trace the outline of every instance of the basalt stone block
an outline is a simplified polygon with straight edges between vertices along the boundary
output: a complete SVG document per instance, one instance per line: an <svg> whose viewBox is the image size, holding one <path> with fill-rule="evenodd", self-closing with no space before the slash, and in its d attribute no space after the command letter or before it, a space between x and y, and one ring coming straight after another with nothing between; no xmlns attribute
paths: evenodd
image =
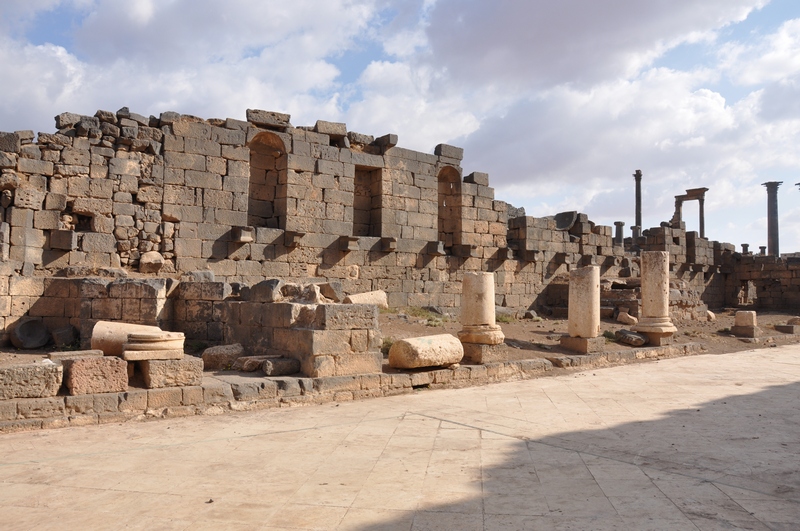
<svg viewBox="0 0 800 531"><path fill-rule="evenodd" d="M631 331L625 330L619 330L615 332L615 337L618 342L626 344L637 347L642 346L648 343L649 339L646 335L636 333Z"/></svg>
<svg viewBox="0 0 800 531"><path fill-rule="evenodd" d="M235 359L231 365L231 369L235 371L250 372L254 372L260 369L264 361L270 357L265 355L261 355L259 356L242 356Z"/></svg>
<svg viewBox="0 0 800 531"><path fill-rule="evenodd" d="M247 121L255 125L267 127L286 127L290 126L290 115L281 113L254 109L246 109L246 117Z"/></svg>
<svg viewBox="0 0 800 531"><path fill-rule="evenodd" d="M64 372L64 381L71 395L79 395L99 393L113 393L127 391L128 383L128 364L122 359L111 356L90 356L80 358L63 360Z"/></svg>
<svg viewBox="0 0 800 531"><path fill-rule="evenodd" d="M282 301L284 297L282 290L284 283L281 279L270 279L259 282L250 288L250 300L254 302L265 302L269 303Z"/></svg>
<svg viewBox="0 0 800 531"><path fill-rule="evenodd" d="M203 360L192 356L185 356L180 360L146 360L139 362L145 384L148 389L158 388L192 386L202 385Z"/></svg>
<svg viewBox="0 0 800 531"><path fill-rule="evenodd" d="M63 366L51 362L47 362L0 368L0 400L19 398L38 398L55 396L61 386L63 377Z"/></svg>
<svg viewBox="0 0 800 531"><path fill-rule="evenodd" d="M39 319L30 317L20 319L11 331L10 338L13 345L18 348L29 349L34 349L43 347L50 339L50 334L43 322Z"/></svg>
<svg viewBox="0 0 800 531"><path fill-rule="evenodd" d="M592 338L570 337L565 335L560 338L560 343L563 348L576 352L584 354L597 352L601 352L605 350L605 338L601 336Z"/></svg>
<svg viewBox="0 0 800 531"><path fill-rule="evenodd" d="M237 358L245 355L245 350L241 344L237 343L235 344L215 346L205 349L202 354L202 358L205 370L223 370L229 368Z"/></svg>

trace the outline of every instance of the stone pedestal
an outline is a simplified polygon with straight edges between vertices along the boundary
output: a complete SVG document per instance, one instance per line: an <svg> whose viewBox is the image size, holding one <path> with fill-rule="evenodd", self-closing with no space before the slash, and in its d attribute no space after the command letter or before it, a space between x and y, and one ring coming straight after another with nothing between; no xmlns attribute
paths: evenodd
<svg viewBox="0 0 800 531"><path fill-rule="evenodd" d="M560 338L560 343L561 347L575 352L584 354L604 351L606 341L604 337L594 337L590 338L576 337L572 337L565 335Z"/></svg>
<svg viewBox="0 0 800 531"><path fill-rule="evenodd" d="M600 334L600 275L598 266L588 266L570 271L570 277L568 307L568 333L571 338L594 338Z"/></svg>
<svg viewBox="0 0 800 531"><path fill-rule="evenodd" d="M735 320L734 325L731 329L731 332L734 336L748 338L756 338L761 336L761 330L757 325L757 316L755 311L737 311L735 314Z"/></svg>
<svg viewBox="0 0 800 531"><path fill-rule="evenodd" d="M669 314L669 253L664 251L646 251L641 253L641 283L642 305L639 323L631 328L633 331L641 333L647 336L651 344L656 346L671 344L674 332L678 331L671 321Z"/></svg>
<svg viewBox="0 0 800 531"><path fill-rule="evenodd" d="M459 339L462 343L472 343L490 345L502 344L505 338L501 328L496 324L495 317L494 282L494 273L475 272L475 273L465 273L462 286L461 315L462 330L457 334Z"/></svg>

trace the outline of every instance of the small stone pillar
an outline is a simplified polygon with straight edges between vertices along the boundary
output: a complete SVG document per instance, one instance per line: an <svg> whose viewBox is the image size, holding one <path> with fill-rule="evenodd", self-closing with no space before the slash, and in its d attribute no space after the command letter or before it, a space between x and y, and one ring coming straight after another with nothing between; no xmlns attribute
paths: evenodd
<svg viewBox="0 0 800 531"><path fill-rule="evenodd" d="M632 233L632 237L634 241L641 237L641 226L632 226L631 229Z"/></svg>
<svg viewBox="0 0 800 531"><path fill-rule="evenodd" d="M638 324L632 327L633 331L643 333L648 337L650 344L658 346L670 344L677 329L673 324L669 315L669 253L664 251L642 251L641 256L641 291L642 305Z"/></svg>
<svg viewBox="0 0 800 531"><path fill-rule="evenodd" d="M762 184L767 188L768 200L768 254L776 257L780 255L779 248L779 228L778 205L778 200L777 196L778 188L783 182L767 182Z"/></svg>
<svg viewBox="0 0 800 531"><path fill-rule="evenodd" d="M742 249L742 253L743 255L747 255L750 254L749 251L749 245L748 243L745 243L741 244Z"/></svg>
<svg viewBox="0 0 800 531"><path fill-rule="evenodd" d="M759 246L760 254L762 256L766 256L766 252L767 248L766 246Z"/></svg>
<svg viewBox="0 0 800 531"><path fill-rule="evenodd" d="M614 224L616 226L616 230L614 240L614 245L623 245L624 241L623 227L625 226L625 222L621 221L615 221Z"/></svg>
<svg viewBox="0 0 800 531"><path fill-rule="evenodd" d="M755 311L737 311L735 314L735 321L734 325L731 329L731 333L735 336L749 338L756 338L761 335L761 331L757 325L757 316Z"/></svg>
<svg viewBox="0 0 800 531"><path fill-rule="evenodd" d="M583 353L602 351L605 344L605 338L599 337L600 331L600 275L598 266L589 266L571 270L570 275L568 311L568 336L562 336L560 342L563 348Z"/></svg>
<svg viewBox="0 0 800 531"><path fill-rule="evenodd" d="M464 274L462 285L461 310L461 318L462 330L456 334L464 347L464 361L470 363L483 363L491 361L500 361L497 357L499 350L496 346L504 342L505 337L500 326L496 325L495 314L495 307L494 274L486 272L469 272Z"/></svg>

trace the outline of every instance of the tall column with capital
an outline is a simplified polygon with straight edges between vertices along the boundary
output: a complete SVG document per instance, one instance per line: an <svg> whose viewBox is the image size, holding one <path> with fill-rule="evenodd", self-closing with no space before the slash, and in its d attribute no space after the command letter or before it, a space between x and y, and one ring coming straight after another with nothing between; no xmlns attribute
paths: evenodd
<svg viewBox="0 0 800 531"><path fill-rule="evenodd" d="M700 238L705 238L705 230L704 207L704 197L701 196L698 200L699 204L699 234Z"/></svg>
<svg viewBox="0 0 800 531"><path fill-rule="evenodd" d="M635 226L641 229L642 225L642 208L641 187L642 171L637 169L633 175L635 179Z"/></svg>
<svg viewBox="0 0 800 531"><path fill-rule="evenodd" d="M779 247L779 227L777 191L782 182L773 181L761 184L767 188L768 199L767 203L768 215L768 255L775 256L780 256Z"/></svg>

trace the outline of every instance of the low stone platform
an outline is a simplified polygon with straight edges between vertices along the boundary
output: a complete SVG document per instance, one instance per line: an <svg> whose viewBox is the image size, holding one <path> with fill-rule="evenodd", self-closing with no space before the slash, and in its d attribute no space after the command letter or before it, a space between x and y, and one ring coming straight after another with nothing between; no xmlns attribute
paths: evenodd
<svg viewBox="0 0 800 531"><path fill-rule="evenodd" d="M400 371L384 366L385 373L311 378L286 376L268 377L253 373L222 372L203 375L196 385L143 389L130 387L124 392L0 400L0 433L37 429L199 415L216 415L231 411L242 411L347 401L412 393L421 389L462 388L501 382L537 378L556 368L587 368L629 363L640 360L669 358L702 353L700 344L687 344L580 355L556 356L546 359L536 358L430 370Z"/></svg>

